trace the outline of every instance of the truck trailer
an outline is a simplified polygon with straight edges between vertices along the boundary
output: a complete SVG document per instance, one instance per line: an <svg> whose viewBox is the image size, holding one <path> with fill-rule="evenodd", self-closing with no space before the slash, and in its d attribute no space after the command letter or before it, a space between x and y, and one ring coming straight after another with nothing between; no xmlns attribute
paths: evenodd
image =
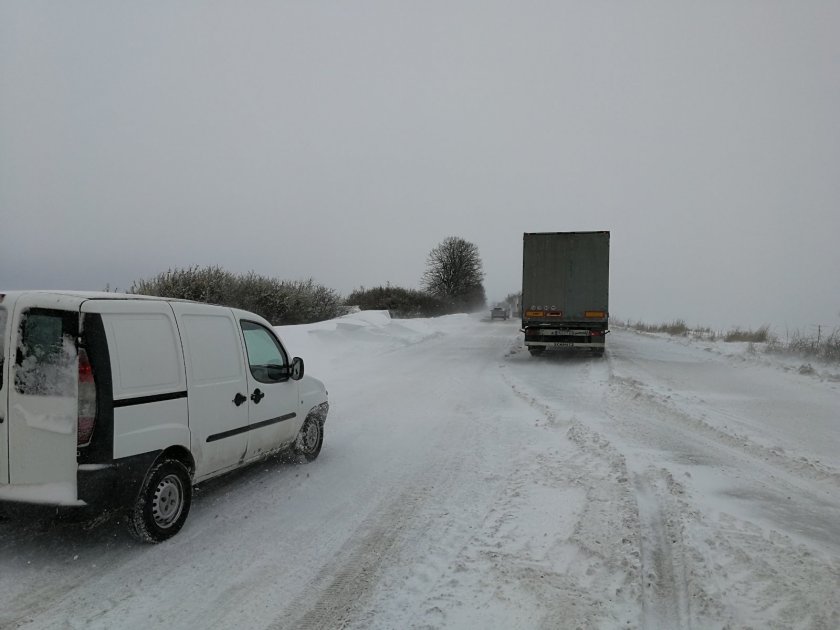
<svg viewBox="0 0 840 630"><path fill-rule="evenodd" d="M609 332L608 322L609 266L610 231L579 232L524 233L523 241L523 265L521 317L526 346L532 355L542 354L547 348L587 348L599 356L604 354L606 336Z"/></svg>

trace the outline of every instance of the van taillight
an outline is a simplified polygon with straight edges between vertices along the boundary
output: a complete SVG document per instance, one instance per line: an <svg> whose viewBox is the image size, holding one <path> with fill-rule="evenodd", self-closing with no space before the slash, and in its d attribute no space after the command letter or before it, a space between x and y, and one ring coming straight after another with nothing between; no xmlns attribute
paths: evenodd
<svg viewBox="0 0 840 630"><path fill-rule="evenodd" d="M80 347L78 357L78 435L77 442L78 446L86 446L90 443L96 420L96 389L92 369L86 351Z"/></svg>

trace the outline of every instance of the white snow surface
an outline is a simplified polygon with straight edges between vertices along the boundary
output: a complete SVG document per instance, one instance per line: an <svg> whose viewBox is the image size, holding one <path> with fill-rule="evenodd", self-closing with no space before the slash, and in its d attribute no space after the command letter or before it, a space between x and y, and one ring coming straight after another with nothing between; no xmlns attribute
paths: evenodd
<svg viewBox="0 0 840 630"><path fill-rule="evenodd" d="M734 346L614 330L604 359L577 352L530 358L516 322L461 315L415 320L392 320L384 312L362 312L321 324L279 328L291 352L306 359L306 371L326 381L331 405L323 451L316 462L300 466L273 459L196 488L190 519L175 538L154 547L133 542L120 518L83 523L15 518L0 520L0 628L505 628L839 628L840 617L840 381L821 369L804 375L783 361Z"/></svg>

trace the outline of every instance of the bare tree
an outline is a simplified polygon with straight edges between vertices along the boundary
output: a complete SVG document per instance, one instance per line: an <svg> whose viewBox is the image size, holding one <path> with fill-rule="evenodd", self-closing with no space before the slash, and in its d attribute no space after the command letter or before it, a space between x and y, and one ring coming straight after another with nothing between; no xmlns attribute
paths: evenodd
<svg viewBox="0 0 840 630"><path fill-rule="evenodd" d="M478 309L484 307L486 300L483 284L484 274L477 246L459 237L447 237L428 254L427 267L422 279L423 288L432 295L444 301L453 309Z"/></svg>

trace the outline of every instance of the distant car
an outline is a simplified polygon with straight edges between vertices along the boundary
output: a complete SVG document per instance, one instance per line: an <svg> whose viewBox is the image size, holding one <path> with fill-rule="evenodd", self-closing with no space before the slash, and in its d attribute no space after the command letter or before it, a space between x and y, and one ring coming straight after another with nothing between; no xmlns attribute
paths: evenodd
<svg viewBox="0 0 840 630"><path fill-rule="evenodd" d="M508 319L509 315L508 310L504 308L500 307L496 307L491 310L491 320L498 318L504 320Z"/></svg>

